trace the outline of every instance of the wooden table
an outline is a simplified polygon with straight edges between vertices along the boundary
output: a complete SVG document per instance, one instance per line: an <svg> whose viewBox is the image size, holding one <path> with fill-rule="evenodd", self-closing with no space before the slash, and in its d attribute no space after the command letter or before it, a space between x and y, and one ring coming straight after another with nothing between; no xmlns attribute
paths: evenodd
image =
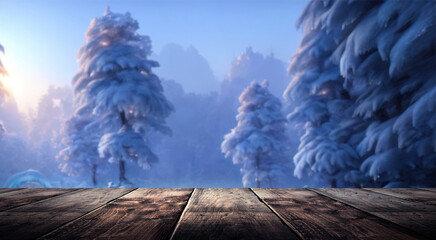
<svg viewBox="0 0 436 240"><path fill-rule="evenodd" d="M240 189L226 189L0 189L0 239L128 239L320 239L436 239L436 189Z"/></svg>

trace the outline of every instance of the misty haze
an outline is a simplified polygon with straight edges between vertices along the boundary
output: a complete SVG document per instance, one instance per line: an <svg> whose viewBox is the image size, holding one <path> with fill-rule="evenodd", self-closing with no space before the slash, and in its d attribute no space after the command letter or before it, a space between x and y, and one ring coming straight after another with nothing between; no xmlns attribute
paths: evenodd
<svg viewBox="0 0 436 240"><path fill-rule="evenodd" d="M436 187L436 18L434 1L321 1L313 0L283 1L195 1L58 1L41 0L37 1L2 1L0 8L0 187L115 187L340 187Z"/></svg>

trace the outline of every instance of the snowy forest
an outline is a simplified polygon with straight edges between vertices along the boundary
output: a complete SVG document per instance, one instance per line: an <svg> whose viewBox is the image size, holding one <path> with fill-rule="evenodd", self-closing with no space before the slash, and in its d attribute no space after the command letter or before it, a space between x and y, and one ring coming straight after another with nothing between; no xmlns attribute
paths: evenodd
<svg viewBox="0 0 436 240"><path fill-rule="evenodd" d="M50 85L39 98L30 114L25 114L18 106L13 90L8 84L8 45L3 43L0 31L0 187L436 187L436 1L428 0L405 1L401 0L367 1L341 0L306 0L296 22L282 20L283 28L294 28L301 33L296 50L288 53L289 62L280 59L273 53L261 53L249 45L241 49L231 63L225 77L217 79L209 62L195 46L185 47L176 43L167 44L158 52L153 51L153 35L141 34L147 31L133 14L108 7L93 19L86 19L89 29L83 29L81 47L76 50L77 69L74 75L69 76L70 85ZM271 41L282 36L271 36Z"/></svg>

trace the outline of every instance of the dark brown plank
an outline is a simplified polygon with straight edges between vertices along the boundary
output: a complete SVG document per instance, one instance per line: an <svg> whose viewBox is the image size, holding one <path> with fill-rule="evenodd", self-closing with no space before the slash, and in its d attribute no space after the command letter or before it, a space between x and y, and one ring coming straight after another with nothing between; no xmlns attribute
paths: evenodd
<svg viewBox="0 0 436 240"><path fill-rule="evenodd" d="M253 189L254 192L262 199L279 215L286 221L289 226L297 232L304 239L419 239L420 237L413 233L392 223L343 204L330 198L305 189Z"/></svg>
<svg viewBox="0 0 436 240"><path fill-rule="evenodd" d="M133 190L134 189L83 189L44 200L5 211L0 212L0 239L33 239L42 235L62 225L95 209Z"/></svg>
<svg viewBox="0 0 436 240"><path fill-rule="evenodd" d="M436 192L428 191L422 189L412 188L365 188L365 190L367 190L388 195L399 198L411 201L422 202L422 203L436 205Z"/></svg>
<svg viewBox="0 0 436 240"><path fill-rule="evenodd" d="M2 211L16 207L28 204L59 195L77 190L78 189L69 189L63 188L65 189L43 188L31 188L27 189L22 189L18 191L7 192L0 195L0 211Z"/></svg>
<svg viewBox="0 0 436 240"><path fill-rule="evenodd" d="M0 188L0 194L13 191L21 190L24 188Z"/></svg>
<svg viewBox="0 0 436 240"><path fill-rule="evenodd" d="M282 223L280 219L248 189L195 189L171 239L276 239L298 239L298 236Z"/></svg>
<svg viewBox="0 0 436 240"><path fill-rule="evenodd" d="M359 189L343 189L326 188L322 189L309 189L332 198L377 216L424 235L430 238L435 238L436 234L436 206L413 202L382 194L370 191Z"/></svg>
<svg viewBox="0 0 436 240"><path fill-rule="evenodd" d="M138 189L97 210L83 216L76 220L57 229L40 239L107 239L111 238L116 239L169 239L172 231L193 190L194 189Z"/></svg>

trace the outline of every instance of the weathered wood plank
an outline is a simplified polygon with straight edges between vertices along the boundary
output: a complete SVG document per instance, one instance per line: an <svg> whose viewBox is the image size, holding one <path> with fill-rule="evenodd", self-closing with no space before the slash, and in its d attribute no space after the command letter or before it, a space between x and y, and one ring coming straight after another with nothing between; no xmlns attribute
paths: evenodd
<svg viewBox="0 0 436 240"><path fill-rule="evenodd" d="M277 239L298 239L297 235L282 223L280 219L248 189L195 189L193 194L173 234L172 239Z"/></svg>
<svg viewBox="0 0 436 240"><path fill-rule="evenodd" d="M176 223L191 194L193 189L138 189L130 193L103 207L83 216L78 219L55 230L39 239L110 239L168 239L171 235L172 230Z"/></svg>
<svg viewBox="0 0 436 240"><path fill-rule="evenodd" d="M57 188L59 189L49 188L31 188L27 189L22 189L18 191L12 191L0 194L0 211L2 211L20 206L28 204L59 195L77 190L78 189L69 189L63 188L65 189Z"/></svg>
<svg viewBox="0 0 436 240"><path fill-rule="evenodd" d="M0 188L0 194L8 192L21 190L24 188Z"/></svg>
<svg viewBox="0 0 436 240"><path fill-rule="evenodd" d="M420 188L420 189L428 191L436 192L436 188Z"/></svg>
<svg viewBox="0 0 436 240"><path fill-rule="evenodd" d="M305 189L253 189L254 192L262 199L279 215L286 221L288 225L298 233L304 239L418 239L421 237L388 221L363 212L327 197Z"/></svg>
<svg viewBox="0 0 436 240"><path fill-rule="evenodd" d="M309 189L311 190L345 203L349 205L395 223L399 225L420 233L430 238L435 238L436 234L436 206L413 202L378 193L360 189L342 189L327 188L323 189Z"/></svg>
<svg viewBox="0 0 436 240"><path fill-rule="evenodd" d="M421 202L427 204L431 204L436 205L436 192L428 191L420 189L414 188L365 188L365 190L367 190L388 195L407 200L412 201Z"/></svg>
<svg viewBox="0 0 436 240"><path fill-rule="evenodd" d="M33 239L42 235L56 228L117 198L133 190L134 189L85 189L61 195L1 212L0 213L0 239Z"/></svg>

